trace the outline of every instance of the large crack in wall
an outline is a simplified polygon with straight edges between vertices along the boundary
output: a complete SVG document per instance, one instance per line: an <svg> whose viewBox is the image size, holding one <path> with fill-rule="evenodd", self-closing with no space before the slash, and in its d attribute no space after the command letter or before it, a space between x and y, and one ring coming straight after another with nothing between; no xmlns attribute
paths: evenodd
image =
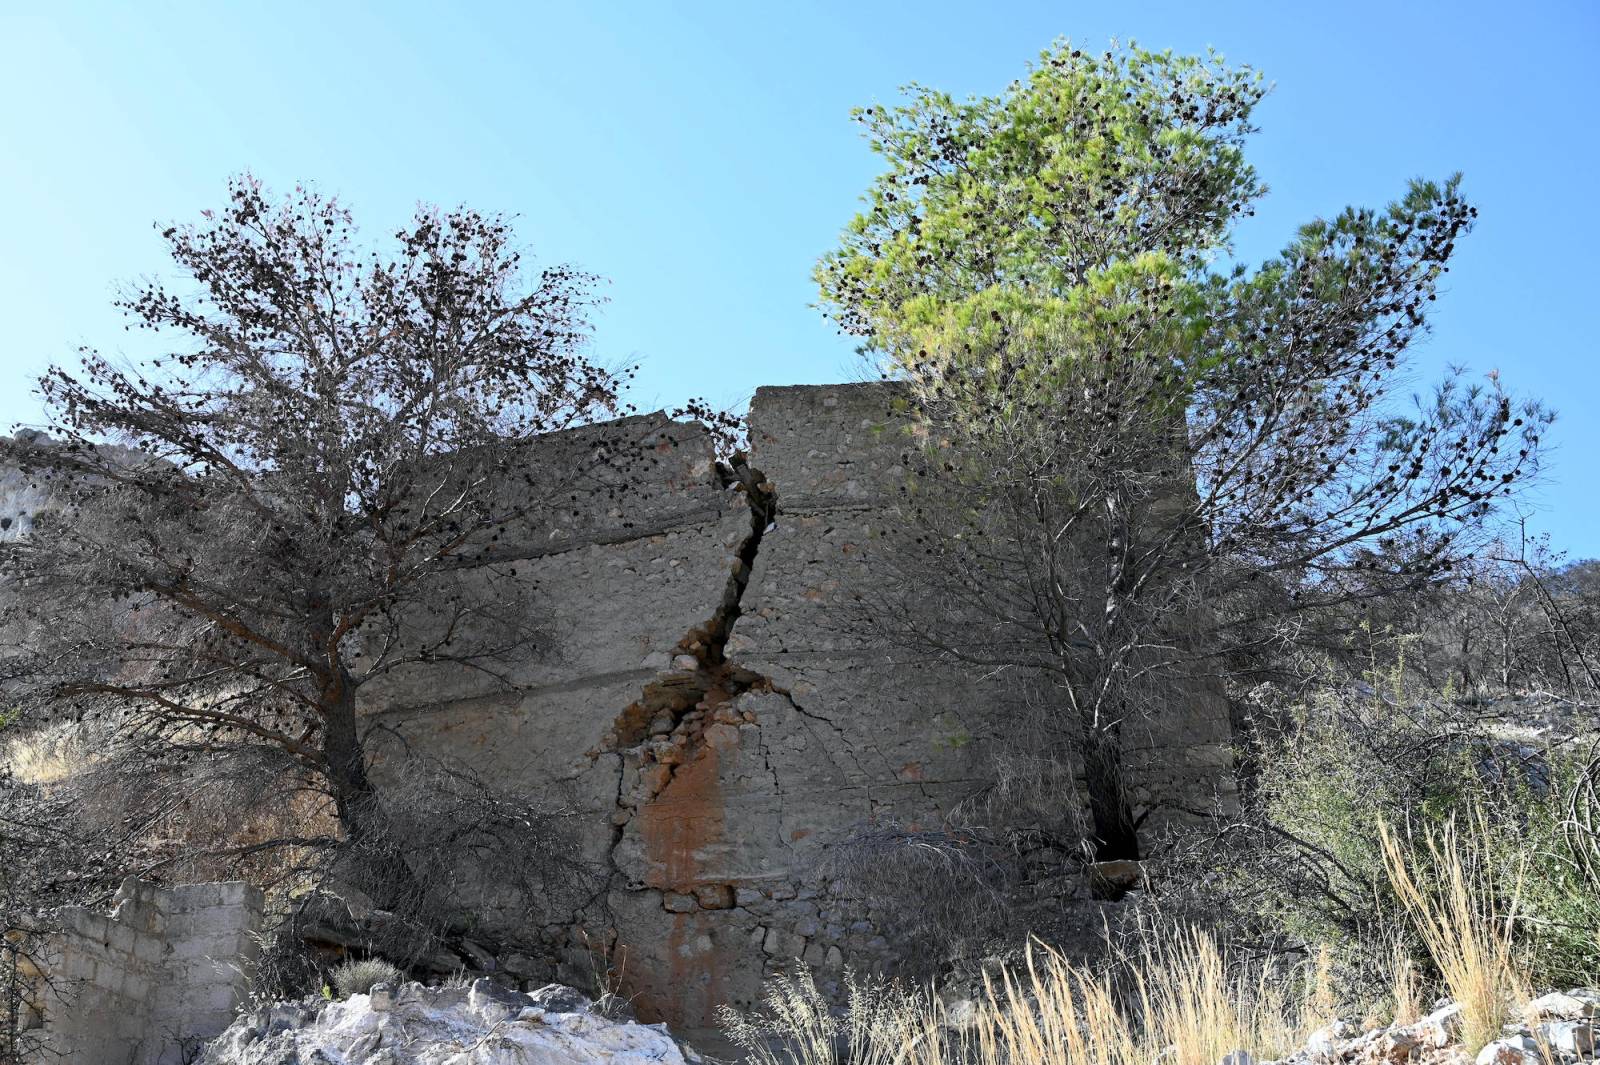
<svg viewBox="0 0 1600 1065"><path fill-rule="evenodd" d="M774 488L742 455L736 455L727 465L719 464L719 474L726 484L743 495L750 513L750 532L738 543L720 602L711 617L685 634L677 643L671 669L647 684L639 698L622 711L596 751L618 751L638 746L652 736L670 734L692 711L710 711L763 682L764 678L729 661L726 649L765 534L777 516L777 497Z"/></svg>
<svg viewBox="0 0 1600 1065"><path fill-rule="evenodd" d="M770 680L728 659L727 647L765 535L777 518L778 505L775 487L741 454L735 454L727 464L717 463L717 473L723 485L741 494L749 511L749 531L736 545L722 596L712 616L683 635L676 645L671 669L646 684L639 697L622 710L591 757L610 752L619 755L616 806L609 857L613 884L622 875L614 856L636 812L666 789L680 768L706 747L707 730L713 724L736 725L748 719L730 708L733 701L747 690L771 690ZM628 754L637 759L636 787L628 788Z"/></svg>

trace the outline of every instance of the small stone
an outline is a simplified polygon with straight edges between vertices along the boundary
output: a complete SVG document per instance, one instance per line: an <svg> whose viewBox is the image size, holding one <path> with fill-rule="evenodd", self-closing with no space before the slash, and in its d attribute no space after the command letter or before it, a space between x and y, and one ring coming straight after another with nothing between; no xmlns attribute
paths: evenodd
<svg viewBox="0 0 1600 1065"><path fill-rule="evenodd" d="M1525 1035L1516 1035L1491 1042L1481 1049L1475 1059L1476 1065L1543 1065L1543 1057L1535 1040Z"/></svg>
<svg viewBox="0 0 1600 1065"><path fill-rule="evenodd" d="M1143 883L1145 872L1143 864L1136 860L1119 859L1092 863L1089 868L1089 884L1092 894L1097 898L1111 900L1120 898L1128 892Z"/></svg>
<svg viewBox="0 0 1600 1065"><path fill-rule="evenodd" d="M760 890L746 887L738 887L735 891L735 905L739 907L745 907L757 904L764 900L765 896Z"/></svg>
<svg viewBox="0 0 1600 1065"><path fill-rule="evenodd" d="M380 982L372 986L369 992L369 1008L375 1012L386 1012L393 1008L396 999L395 990L390 984Z"/></svg>
<svg viewBox="0 0 1600 1065"><path fill-rule="evenodd" d="M520 953L509 953L500 959L502 969L513 977L526 978L537 972L540 966L537 960L528 955Z"/></svg>
<svg viewBox="0 0 1600 1065"><path fill-rule="evenodd" d="M484 972L494 972L499 967L496 958L485 948L469 939L462 939L459 943L460 953L466 957L477 970Z"/></svg>
<svg viewBox="0 0 1600 1065"><path fill-rule="evenodd" d="M469 989L468 1002L469 1009L486 1025L498 1024L516 1015L527 1004L521 995L501 987L486 977L475 980Z"/></svg>
<svg viewBox="0 0 1600 1065"><path fill-rule="evenodd" d="M585 994L573 988L560 984L550 984L528 993L525 997L550 1013L578 1013L590 1010L593 1001Z"/></svg>
<svg viewBox="0 0 1600 1065"><path fill-rule="evenodd" d="M1320 1057L1332 1058L1339 1057L1341 1044L1355 1037L1356 1033L1354 1026L1343 1020L1335 1020L1313 1032L1307 1039L1307 1050Z"/></svg>
<svg viewBox="0 0 1600 1065"><path fill-rule="evenodd" d="M1424 1044L1436 1048L1443 1048L1459 1041L1462 1030L1462 1007L1455 1003L1446 1003L1418 1023L1416 1029Z"/></svg>
<svg viewBox="0 0 1600 1065"><path fill-rule="evenodd" d="M663 736L671 733L674 726L673 720L669 715L663 714L655 717L651 722L649 729L649 736Z"/></svg>
<svg viewBox="0 0 1600 1065"><path fill-rule="evenodd" d="M1549 1023L1540 1026L1539 1031L1543 1041L1553 1050L1571 1056L1590 1059L1594 1056L1596 1041L1594 1029L1586 1022L1569 1020Z"/></svg>
<svg viewBox="0 0 1600 1065"><path fill-rule="evenodd" d="M775 928L768 931L763 947L764 953L772 957L800 957L806 946L804 939L793 934Z"/></svg>
<svg viewBox="0 0 1600 1065"><path fill-rule="evenodd" d="M1255 1059L1249 1051L1244 1049L1236 1049L1223 1056L1217 1065L1255 1065Z"/></svg>
<svg viewBox="0 0 1600 1065"><path fill-rule="evenodd" d="M679 654L672 659L672 665L674 669L682 671L693 671L698 669L700 665L699 660L692 655L684 654Z"/></svg>
<svg viewBox="0 0 1600 1065"><path fill-rule="evenodd" d="M693 891L700 908L712 910L731 909L734 905L734 892L732 886L720 884L697 885Z"/></svg>
<svg viewBox="0 0 1600 1065"><path fill-rule="evenodd" d="M1401 1065L1412 1057L1419 1047L1419 1039L1404 1027L1383 1032L1375 1043L1378 1061L1386 1062L1390 1065Z"/></svg>
<svg viewBox="0 0 1600 1065"><path fill-rule="evenodd" d="M843 955L839 947L835 946L830 946L825 953L824 964L826 968L835 970L842 969L844 965L844 960Z"/></svg>
<svg viewBox="0 0 1600 1065"><path fill-rule="evenodd" d="M693 896L672 892L664 892L663 897L663 908L669 912L678 913L691 912L699 908L696 900Z"/></svg>

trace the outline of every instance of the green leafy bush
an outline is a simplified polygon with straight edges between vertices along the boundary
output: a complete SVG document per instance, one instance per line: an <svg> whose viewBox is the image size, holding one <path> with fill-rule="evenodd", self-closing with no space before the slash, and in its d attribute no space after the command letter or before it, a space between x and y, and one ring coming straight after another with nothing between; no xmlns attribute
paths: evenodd
<svg viewBox="0 0 1600 1065"><path fill-rule="evenodd" d="M1592 981L1600 966L1600 886L1591 882L1564 828L1571 785L1580 767L1569 751L1534 747L1494 735L1449 701L1383 691L1366 694L1326 692L1298 708L1286 726L1262 741L1252 812L1236 830L1221 885L1234 914L1290 942L1331 945L1351 962L1351 969L1383 974L1391 967L1396 941L1426 965L1426 955L1385 872L1380 824L1389 824L1423 887L1440 882L1437 857L1424 843L1448 827L1473 833L1485 908L1516 913L1515 944L1521 963L1536 986L1570 986Z"/></svg>

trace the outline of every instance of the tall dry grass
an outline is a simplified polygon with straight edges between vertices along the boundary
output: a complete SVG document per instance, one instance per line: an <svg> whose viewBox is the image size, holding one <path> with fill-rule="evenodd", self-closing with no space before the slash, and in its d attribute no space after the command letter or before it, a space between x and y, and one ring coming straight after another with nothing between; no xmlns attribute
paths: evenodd
<svg viewBox="0 0 1600 1065"><path fill-rule="evenodd" d="M1452 819L1439 834L1428 833L1424 840L1432 871L1431 877L1418 868L1417 854L1385 823L1379 825L1385 867L1392 887L1407 911L1449 993L1462 1010L1462 1040L1472 1054L1499 1035L1503 1026L1516 1018L1518 1003L1527 998L1530 982L1518 959L1513 940L1521 879L1508 885L1494 883L1481 850L1488 831L1472 824L1464 835Z"/></svg>
<svg viewBox="0 0 1600 1065"><path fill-rule="evenodd" d="M1104 971L1091 970L1040 944L1030 947L1022 964L986 981L985 994L961 1029L952 1029L937 996L849 977L845 1011L833 1013L807 971L772 984L762 1010L754 1018L723 1011L724 1029L761 1065L1018 1065L1146 1065L1158 1057L1167 1065L1215 1065L1232 1051L1245 1050L1259 1058L1281 1057L1302 1043L1317 1018L1316 972L1292 972L1231 957L1202 931L1180 929L1142 939L1141 945Z"/></svg>

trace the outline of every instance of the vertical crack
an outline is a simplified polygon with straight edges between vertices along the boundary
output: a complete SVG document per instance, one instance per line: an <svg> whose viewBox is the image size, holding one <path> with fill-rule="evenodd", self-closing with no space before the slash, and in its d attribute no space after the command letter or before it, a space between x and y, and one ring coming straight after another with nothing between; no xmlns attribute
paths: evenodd
<svg viewBox="0 0 1600 1065"><path fill-rule="evenodd" d="M773 526L777 513L777 495L771 483L741 453L716 468L721 483L744 496L749 515L749 531L739 540L720 599L710 618L685 633L674 648L674 668L646 684L639 697L622 710L590 758L616 754L618 775L610 845L610 883L622 874L615 857L634 815L668 787L679 768L691 761L704 743L706 729L714 724L738 725L747 719L729 704L746 691L771 687L768 679L729 660L727 647L765 535ZM631 765L636 770L638 783L632 790L625 786Z"/></svg>

